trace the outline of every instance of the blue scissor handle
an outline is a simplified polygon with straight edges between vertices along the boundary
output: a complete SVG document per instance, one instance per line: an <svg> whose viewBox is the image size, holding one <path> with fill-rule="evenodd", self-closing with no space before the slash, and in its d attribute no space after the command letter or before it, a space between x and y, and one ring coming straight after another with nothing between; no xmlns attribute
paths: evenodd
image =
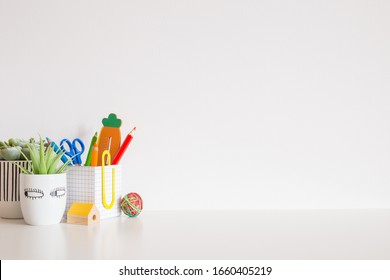
<svg viewBox="0 0 390 280"><path fill-rule="evenodd" d="M72 159L73 164L80 164L82 163L81 158L81 154L83 154L85 150L85 146L83 142L83 141L78 138L75 138L71 143L69 139L64 138L60 143L61 148L65 153L68 156ZM64 144L66 143L69 149L67 151L64 147ZM77 147L77 143L80 147L81 149L80 151Z"/></svg>
<svg viewBox="0 0 390 280"><path fill-rule="evenodd" d="M73 147L71 143L68 139L63 139L62 141L61 139L60 146L61 150L63 150L66 155L70 157L73 157L74 155ZM64 145L66 143L68 147L68 149L66 149Z"/></svg>
<svg viewBox="0 0 390 280"><path fill-rule="evenodd" d="M75 138L72 143L74 152L76 156L76 158L75 156L77 162L74 163L76 164L80 164L80 166L82 162L81 158L82 153L83 154L85 150L85 146L82 140L78 138ZM77 147L77 143L79 144L81 149L79 150Z"/></svg>

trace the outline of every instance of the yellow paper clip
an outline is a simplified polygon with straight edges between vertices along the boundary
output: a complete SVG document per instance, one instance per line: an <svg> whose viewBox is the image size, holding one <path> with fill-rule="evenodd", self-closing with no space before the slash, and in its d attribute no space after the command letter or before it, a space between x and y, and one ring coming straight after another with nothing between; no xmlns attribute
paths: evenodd
<svg viewBox="0 0 390 280"><path fill-rule="evenodd" d="M110 204L109 205L106 203L106 199L105 178L105 161L104 159L106 154L108 159L107 161L109 166L110 164L111 166L111 156L108 150L105 150L102 155L102 200L103 206L107 209L111 209L115 203L115 190L116 186L115 175L115 168L112 168L112 200Z"/></svg>

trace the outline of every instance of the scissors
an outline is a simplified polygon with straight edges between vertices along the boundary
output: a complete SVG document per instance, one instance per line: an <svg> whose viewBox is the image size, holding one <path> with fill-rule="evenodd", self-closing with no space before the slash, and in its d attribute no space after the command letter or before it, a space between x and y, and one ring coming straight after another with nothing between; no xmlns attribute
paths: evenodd
<svg viewBox="0 0 390 280"><path fill-rule="evenodd" d="M81 165L82 162L81 157L85 150L85 146L83 142L79 138L75 138L72 142L69 140L65 138L60 143L61 148L64 152L72 161L74 165ZM68 150L65 149L64 144L66 143L68 147ZM78 149L77 145L79 145L81 149Z"/></svg>

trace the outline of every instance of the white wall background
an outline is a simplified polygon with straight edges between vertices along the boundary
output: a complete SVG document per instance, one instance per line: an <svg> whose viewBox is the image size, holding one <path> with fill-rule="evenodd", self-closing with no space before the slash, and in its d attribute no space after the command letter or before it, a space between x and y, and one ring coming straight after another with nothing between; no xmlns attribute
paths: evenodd
<svg viewBox="0 0 390 280"><path fill-rule="evenodd" d="M390 2L362 0L304 1L224 1L220 0L120 1L83 0L63 1L8 1L0 0L0 138L37 136L38 132L57 140L78 136L88 143L94 132L101 129L101 119L114 111L123 119L122 131L124 136L135 124L138 130L135 138L123 160L125 192L136 191L144 197L146 209L331 208L390 207Z"/></svg>

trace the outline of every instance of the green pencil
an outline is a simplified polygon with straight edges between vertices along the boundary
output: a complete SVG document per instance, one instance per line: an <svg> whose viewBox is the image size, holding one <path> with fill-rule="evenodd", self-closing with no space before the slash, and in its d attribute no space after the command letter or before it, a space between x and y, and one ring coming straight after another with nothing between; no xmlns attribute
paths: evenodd
<svg viewBox="0 0 390 280"><path fill-rule="evenodd" d="M92 153L94 145L97 141L98 135L96 131L95 134L92 139L91 142L89 150L85 164L85 166L89 166L91 165L92 157Z"/></svg>

